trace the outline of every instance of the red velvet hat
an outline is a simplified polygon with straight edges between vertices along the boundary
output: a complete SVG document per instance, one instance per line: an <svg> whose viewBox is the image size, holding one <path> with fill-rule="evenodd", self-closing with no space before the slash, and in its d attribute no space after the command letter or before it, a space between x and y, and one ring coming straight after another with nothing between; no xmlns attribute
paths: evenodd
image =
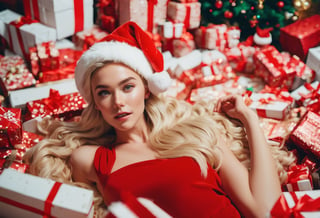
<svg viewBox="0 0 320 218"><path fill-rule="evenodd" d="M111 34L104 38L102 42L97 42L88 50L82 55L77 64L75 71L75 82L80 93L87 101L91 98L89 93L84 92L86 91L85 85L86 81L90 81L89 77L96 67L96 63L101 63L107 61L122 63L133 69L147 80L149 91L156 95L167 90L171 83L171 79L169 75L166 71L163 71L164 66L162 53L157 49L151 37L139 27L136 23L130 21L116 28Z"/></svg>

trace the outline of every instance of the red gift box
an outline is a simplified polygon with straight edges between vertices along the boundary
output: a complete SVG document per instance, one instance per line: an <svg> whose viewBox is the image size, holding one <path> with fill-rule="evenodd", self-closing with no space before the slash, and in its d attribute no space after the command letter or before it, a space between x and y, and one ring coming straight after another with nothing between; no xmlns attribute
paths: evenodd
<svg viewBox="0 0 320 218"><path fill-rule="evenodd" d="M255 74L263 79L269 86L273 87L277 87L286 88L290 90L293 84L296 74L296 70L290 66L290 62L273 46L268 46L260 50L257 50L253 56L254 63L256 68L255 69Z"/></svg>
<svg viewBox="0 0 320 218"><path fill-rule="evenodd" d="M29 48L29 53L31 69L33 75L37 77L39 72L43 72L52 70L60 68L59 67L59 52L55 45L55 42L52 41L39 44L34 47Z"/></svg>
<svg viewBox="0 0 320 218"><path fill-rule="evenodd" d="M307 111L293 130L290 135L290 139L294 144L296 146L299 148L304 150L308 155L312 155L320 159L320 115L315 113L311 111Z"/></svg>
<svg viewBox="0 0 320 218"><path fill-rule="evenodd" d="M282 49L298 56L304 61L306 57L309 49L316 46L320 43L320 15L317 14L310 17L300 20L281 28L280 31L280 37L279 39Z"/></svg>
<svg viewBox="0 0 320 218"><path fill-rule="evenodd" d="M0 107L0 147L11 148L16 144L17 144L21 143L22 139L22 135L21 116L21 109L15 108L10 108Z"/></svg>
<svg viewBox="0 0 320 218"><path fill-rule="evenodd" d="M0 89L5 97L8 96L9 91L21 89L32 86L36 84L36 80L32 74L28 69L22 57L18 56L6 56L0 58Z"/></svg>
<svg viewBox="0 0 320 218"><path fill-rule="evenodd" d="M73 93L64 95L60 95L58 91L50 89L50 93L49 98L42 99L30 102L27 103L26 108L25 121L38 117L52 116L54 118L62 120L69 120L75 116L80 115L82 111L86 106L86 103L79 93Z"/></svg>

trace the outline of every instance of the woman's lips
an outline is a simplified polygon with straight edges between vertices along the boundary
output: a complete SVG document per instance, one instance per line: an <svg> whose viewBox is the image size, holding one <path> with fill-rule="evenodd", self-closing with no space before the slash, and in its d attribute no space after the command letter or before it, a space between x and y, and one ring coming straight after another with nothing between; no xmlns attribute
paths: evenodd
<svg viewBox="0 0 320 218"><path fill-rule="evenodd" d="M115 119L122 119L126 117L132 113L125 112L121 112L123 113L118 113L115 117Z"/></svg>

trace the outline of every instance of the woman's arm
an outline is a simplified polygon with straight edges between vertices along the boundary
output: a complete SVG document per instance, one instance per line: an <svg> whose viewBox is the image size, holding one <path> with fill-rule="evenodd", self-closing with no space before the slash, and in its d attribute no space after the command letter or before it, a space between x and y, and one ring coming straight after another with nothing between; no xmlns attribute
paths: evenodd
<svg viewBox="0 0 320 218"><path fill-rule="evenodd" d="M223 148L223 161L219 173L224 188L241 212L247 217L264 217L274 204L281 194L281 186L275 163L261 127L259 125L259 119L255 112L250 109L245 105L241 96L229 96L220 100L217 106L218 110L225 113L230 117L240 120L244 125L247 135L249 144L251 163L251 168L249 172L247 170L236 158L230 150L226 147Z"/></svg>

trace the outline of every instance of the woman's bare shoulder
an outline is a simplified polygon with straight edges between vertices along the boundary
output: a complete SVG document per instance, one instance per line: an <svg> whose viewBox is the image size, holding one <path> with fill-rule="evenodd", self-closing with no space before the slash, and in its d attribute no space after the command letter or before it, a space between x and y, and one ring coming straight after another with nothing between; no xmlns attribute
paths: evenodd
<svg viewBox="0 0 320 218"><path fill-rule="evenodd" d="M72 169L73 173L72 173L75 180L77 181L81 181L86 182L85 180L95 181L94 180L95 175L94 172L94 161L95 153L99 146L91 145L85 145L79 147L73 151L70 158L70 162Z"/></svg>

